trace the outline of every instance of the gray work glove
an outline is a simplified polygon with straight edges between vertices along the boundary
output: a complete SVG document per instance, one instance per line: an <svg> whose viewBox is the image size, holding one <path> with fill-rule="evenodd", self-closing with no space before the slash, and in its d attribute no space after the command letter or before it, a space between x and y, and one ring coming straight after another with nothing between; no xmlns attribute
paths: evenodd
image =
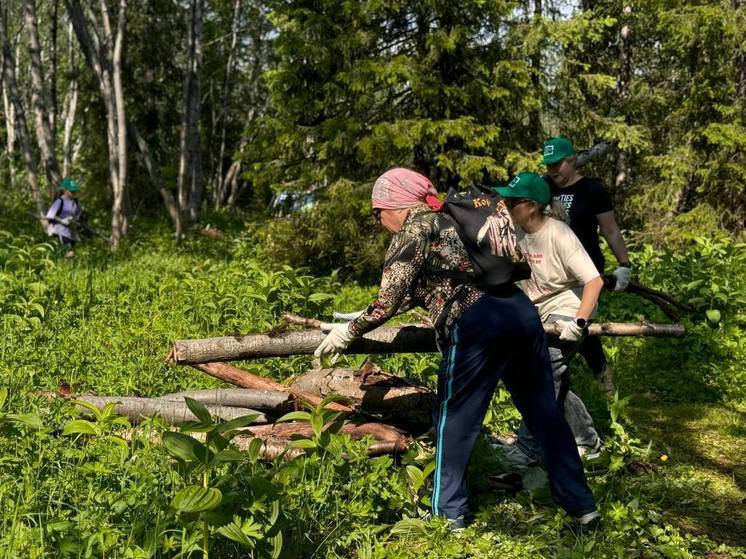
<svg viewBox="0 0 746 559"><path fill-rule="evenodd" d="M350 321L354 320L363 314L364 314L367 309L367 306L366 309L345 313L333 312L333 319L337 320L346 321Z"/></svg>
<svg viewBox="0 0 746 559"><path fill-rule="evenodd" d="M559 339L564 341L571 342L579 341L582 337L585 330L574 321L567 321L559 320L555 322L561 329Z"/></svg>
<svg viewBox="0 0 746 559"><path fill-rule="evenodd" d="M327 354L332 354L332 365L336 362L340 354L345 351L356 337L350 332L348 323L332 324L326 337L313 353L317 358L321 358Z"/></svg>
<svg viewBox="0 0 746 559"><path fill-rule="evenodd" d="M628 286L631 273L631 267L619 266L612 273L616 280L614 291L621 291L625 290Z"/></svg>

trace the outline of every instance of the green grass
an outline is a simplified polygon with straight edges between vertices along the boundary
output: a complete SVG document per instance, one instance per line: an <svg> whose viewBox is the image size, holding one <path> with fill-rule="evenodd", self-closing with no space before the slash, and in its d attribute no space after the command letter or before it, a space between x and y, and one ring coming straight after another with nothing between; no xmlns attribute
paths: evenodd
<svg viewBox="0 0 746 559"><path fill-rule="evenodd" d="M0 251L0 305L4 332L0 346L0 372L9 397L0 408L0 557L152 557L199 556L204 526L202 517L178 512L171 505L174 497L198 480L160 444L164 428L155 421L133 431L106 418L95 421L96 434L75 434L73 406L42 396L66 380L77 393L90 391L105 395L157 395L181 389L216 386L218 381L192 370L163 362L172 339L269 330L285 311L328 318L332 310L356 310L368 302L376 289L269 263L251 233L235 233L218 240L196 237L176 246L163 228L155 227L113 256L97 245L82 246L74 260L59 259L35 238L5 238ZM237 514L248 533L270 529L268 502L279 502L284 557L711 557L746 557L746 436L746 412L736 364L744 346L738 308L723 306L724 322L716 327L697 315L687 323L691 333L685 341L617 339L604 342L616 367L621 394L633 397L610 405L588 373L576 366L575 382L604 433L610 455L590 479L606 522L597 533L579 535L571 530L564 515L546 502L546 486L508 496L490 487L485 475L501 467L493 450L480 442L470 470L476 523L461 534L448 534L441 522L421 523L407 486L405 465L424 467L432 455L413 451L399 460L366 458L363 446L335 436L301 460L265 464L245 453L238 463L216 466L209 479L226 495L242 495L208 520L214 557L246 557L247 549L216 531ZM437 355L395 355L375 358L383 369L434 384ZM620 294L604 298L605 315L624 320L658 316L647 304ZM241 364L250 371L284 380L309 368L310 357ZM497 433L515 428L518 416L502 389L494 399L486 425ZM662 271L650 264L648 284L666 284ZM270 548L256 539L254 556L266 557ZM343 358L349 365L359 365L365 357Z"/></svg>

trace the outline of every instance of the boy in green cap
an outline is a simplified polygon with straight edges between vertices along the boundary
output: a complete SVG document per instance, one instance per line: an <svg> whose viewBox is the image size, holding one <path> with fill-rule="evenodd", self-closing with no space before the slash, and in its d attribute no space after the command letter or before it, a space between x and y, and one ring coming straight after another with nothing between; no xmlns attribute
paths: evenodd
<svg viewBox="0 0 746 559"><path fill-rule="evenodd" d="M75 254L73 248L79 237L72 224L81 217L82 209L77 199L77 194L81 187L71 178L65 178L56 189L60 194L51 205L45 216L48 222L47 232L49 236L57 237L61 247L65 252L65 258L71 258Z"/></svg>
<svg viewBox="0 0 746 559"><path fill-rule="evenodd" d="M626 246L614 214L612 201L599 179L582 176L578 171L576 149L567 137L559 136L548 139L544 144L542 161L547 167L545 178L550 184L553 199L563 204L570 218L570 226L591 258L600 274L604 273L604 258L599 245L599 231L606 240L618 262L618 267L612 272L616 279L615 291L625 290L629 282L631 267ZM600 340L596 338L587 338L579 350L594 374L600 377L602 384L607 391L613 391L612 374L606 360Z"/></svg>

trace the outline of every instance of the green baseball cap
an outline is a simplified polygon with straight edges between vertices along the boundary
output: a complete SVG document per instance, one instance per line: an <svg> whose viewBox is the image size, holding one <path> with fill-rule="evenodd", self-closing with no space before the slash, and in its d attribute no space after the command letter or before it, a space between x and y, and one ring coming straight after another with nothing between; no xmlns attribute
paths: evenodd
<svg viewBox="0 0 746 559"><path fill-rule="evenodd" d="M531 200L544 205L548 204L550 200L550 189L548 184L542 177L537 174L529 172L522 172L515 176L505 187L499 187L495 189L500 195L506 198L519 198Z"/></svg>
<svg viewBox="0 0 746 559"><path fill-rule="evenodd" d="M72 192L80 190L80 186L71 178L64 178L57 190L66 190Z"/></svg>
<svg viewBox="0 0 746 559"><path fill-rule="evenodd" d="M576 151L571 141L562 135L557 137L553 137L546 141L543 146L543 164L547 165L551 165L559 162L565 158L576 153Z"/></svg>

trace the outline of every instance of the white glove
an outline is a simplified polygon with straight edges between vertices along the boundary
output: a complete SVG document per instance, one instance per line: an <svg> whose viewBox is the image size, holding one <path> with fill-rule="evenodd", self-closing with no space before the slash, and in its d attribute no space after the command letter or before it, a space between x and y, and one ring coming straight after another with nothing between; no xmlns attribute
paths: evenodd
<svg viewBox="0 0 746 559"><path fill-rule="evenodd" d="M355 311L347 313L333 312L333 319L338 320L346 321L350 321L354 320L363 314L364 314L367 308L359 311Z"/></svg>
<svg viewBox="0 0 746 559"><path fill-rule="evenodd" d="M71 217L67 217L65 218L58 218L57 221L58 223L63 225L65 226L69 226L71 222Z"/></svg>
<svg viewBox="0 0 746 559"><path fill-rule="evenodd" d="M616 279L616 283L613 291L622 291L626 289L629 284L629 279L631 272L631 268L628 267L618 266L612 273Z"/></svg>
<svg viewBox="0 0 746 559"><path fill-rule="evenodd" d="M561 328L561 332L559 336L559 339L564 341L573 342L580 340L582 338L584 329L578 325L575 321L565 321L559 320L555 322Z"/></svg>
<svg viewBox="0 0 746 559"><path fill-rule="evenodd" d="M347 322L339 324L334 324L325 338L315 351L314 354L318 359L327 354L333 354L337 355L345 351L356 337L350 333ZM335 356L334 361L337 361Z"/></svg>

